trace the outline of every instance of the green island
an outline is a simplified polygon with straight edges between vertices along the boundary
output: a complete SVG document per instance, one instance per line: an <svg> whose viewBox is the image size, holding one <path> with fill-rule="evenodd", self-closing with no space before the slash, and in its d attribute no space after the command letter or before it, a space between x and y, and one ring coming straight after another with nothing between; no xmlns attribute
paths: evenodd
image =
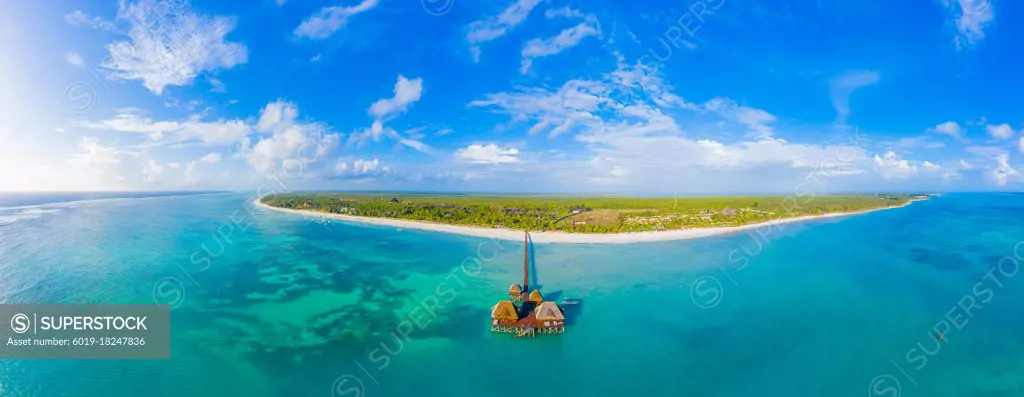
<svg viewBox="0 0 1024 397"><path fill-rule="evenodd" d="M864 211L905 205L914 200L928 199L928 195L894 194L880 195L746 196L619 197L605 196L442 194L397 194L330 192L296 192L270 195L261 198L261 203L275 207L319 213L396 219L462 226L537 231L558 231L572 233L618 233L736 226L787 218Z"/></svg>

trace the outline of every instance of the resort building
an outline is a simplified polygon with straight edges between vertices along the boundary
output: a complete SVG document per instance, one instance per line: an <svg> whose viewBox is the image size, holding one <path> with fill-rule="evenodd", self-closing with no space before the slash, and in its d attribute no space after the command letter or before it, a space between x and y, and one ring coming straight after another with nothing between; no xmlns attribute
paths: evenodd
<svg viewBox="0 0 1024 397"><path fill-rule="evenodd" d="M561 309L553 302L541 302L534 310L534 315L538 324L538 330L542 333L564 333L564 315Z"/></svg>
<svg viewBox="0 0 1024 397"><path fill-rule="evenodd" d="M514 283L509 286L509 300L502 300L493 306L491 312L491 328L492 332L509 333L516 337L533 336L537 334L559 334L564 333L565 319L563 311L555 302L545 302L541 293L535 289L531 291L528 286L529 275L528 234L526 240L527 245L524 254L524 285Z"/></svg>
<svg viewBox="0 0 1024 397"><path fill-rule="evenodd" d="M492 329L497 328L513 327L519 319L518 310L512 302L503 300L498 302L495 306L492 307ZM510 330L505 332L510 332Z"/></svg>
<svg viewBox="0 0 1024 397"><path fill-rule="evenodd" d="M522 290L519 284L513 282L509 289L509 293L511 301L515 303L520 303L523 301L522 294Z"/></svg>

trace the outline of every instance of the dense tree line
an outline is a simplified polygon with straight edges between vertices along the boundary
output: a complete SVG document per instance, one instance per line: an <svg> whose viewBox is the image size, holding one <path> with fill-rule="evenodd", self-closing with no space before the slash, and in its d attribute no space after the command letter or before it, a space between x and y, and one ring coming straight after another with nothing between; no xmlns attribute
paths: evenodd
<svg viewBox="0 0 1024 397"><path fill-rule="evenodd" d="M612 233L739 225L797 216L858 211L902 204L911 198L906 195L819 196L815 197L747 196L653 198L602 197L584 198L552 196L392 195L338 193L314 193L304 192L272 195L262 198L263 203L278 207L357 216L401 219L460 225L532 230L553 230L584 233Z"/></svg>

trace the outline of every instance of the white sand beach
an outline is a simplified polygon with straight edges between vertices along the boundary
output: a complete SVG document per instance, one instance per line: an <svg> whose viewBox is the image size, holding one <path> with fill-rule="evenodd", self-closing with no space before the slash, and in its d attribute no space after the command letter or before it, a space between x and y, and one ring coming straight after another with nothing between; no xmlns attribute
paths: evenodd
<svg viewBox="0 0 1024 397"><path fill-rule="evenodd" d="M900 208L913 202L913 200L903 205L853 212L828 214L779 219L755 224L725 227L698 228L674 230L608 234L592 234L559 232L555 231L529 232L534 244L622 244L692 239L738 232L789 223L848 216L889 209ZM440 232L503 240L522 241L524 236L522 230L488 228L441 224L397 219L366 217L316 212L275 207L262 203L258 199L253 202L258 207L270 210L312 217L324 217L342 221Z"/></svg>

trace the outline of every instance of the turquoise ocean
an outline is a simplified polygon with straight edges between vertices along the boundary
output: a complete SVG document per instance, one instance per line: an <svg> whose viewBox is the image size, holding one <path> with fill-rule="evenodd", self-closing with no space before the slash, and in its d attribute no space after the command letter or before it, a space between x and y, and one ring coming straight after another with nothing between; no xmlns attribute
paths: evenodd
<svg viewBox="0 0 1024 397"><path fill-rule="evenodd" d="M533 284L550 300L575 299L578 303L566 309L569 325L565 335L520 339L489 332L489 307L506 296L509 283L522 281L523 243L312 219L255 208L250 193L129 197L80 197L81 201L54 204L52 198L8 197L0 209L0 303L163 303L173 305L171 359L162 360L0 360L0 396L381 396L779 396L796 397L855 396L1024 396L1024 277L1016 277L1024 249L1024 194L948 194L901 208L695 240L622 245L534 245Z"/></svg>

